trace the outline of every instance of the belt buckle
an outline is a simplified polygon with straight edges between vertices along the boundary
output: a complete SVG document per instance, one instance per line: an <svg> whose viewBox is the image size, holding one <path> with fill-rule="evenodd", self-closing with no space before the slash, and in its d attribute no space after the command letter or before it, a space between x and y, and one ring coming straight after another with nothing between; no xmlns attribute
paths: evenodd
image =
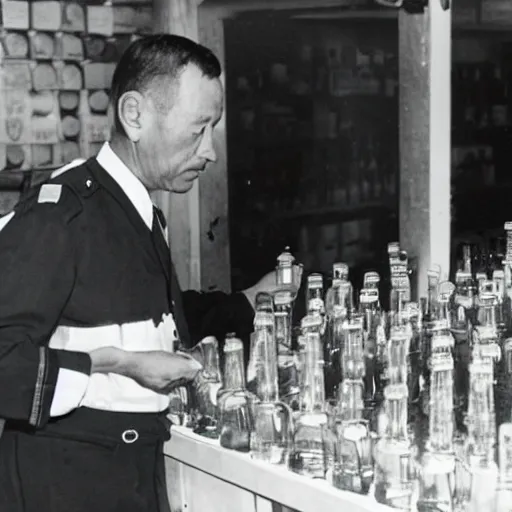
<svg viewBox="0 0 512 512"><path fill-rule="evenodd" d="M122 433L121 437L124 443L127 444L131 444L135 442L139 439L139 433L134 429L127 429Z"/></svg>

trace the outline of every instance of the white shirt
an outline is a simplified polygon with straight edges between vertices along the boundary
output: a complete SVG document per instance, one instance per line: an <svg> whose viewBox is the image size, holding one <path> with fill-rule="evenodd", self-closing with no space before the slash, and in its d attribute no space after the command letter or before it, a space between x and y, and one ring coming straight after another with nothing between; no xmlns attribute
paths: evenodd
<svg viewBox="0 0 512 512"><path fill-rule="evenodd" d="M66 414L78 406L85 406L105 410L139 412L156 412L168 408L169 400L168 395L160 395L140 386L129 378L113 374L94 374L90 376L72 370L60 368L50 414L55 417ZM88 352L96 348L109 345L128 351L160 350L171 351L175 339L176 327L172 314L163 315L161 323L156 327L152 320L123 325L112 325L84 328L59 326L50 340L49 347L58 349ZM149 229L152 229L153 213L153 204L147 189L114 152L106 141L95 159L119 185L132 203ZM77 160L54 172L52 178L81 164L86 160Z"/></svg>

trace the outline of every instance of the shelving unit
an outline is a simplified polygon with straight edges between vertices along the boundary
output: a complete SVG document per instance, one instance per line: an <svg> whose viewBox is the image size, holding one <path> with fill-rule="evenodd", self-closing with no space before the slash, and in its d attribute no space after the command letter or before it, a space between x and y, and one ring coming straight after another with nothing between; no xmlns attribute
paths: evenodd
<svg viewBox="0 0 512 512"><path fill-rule="evenodd" d="M483 0L471 3L473 11L467 11L465 18L457 21L455 9L453 19L452 120L452 266L455 270L460 250L460 243L469 242L475 245L475 251L482 253L481 261L475 261L475 270L490 270L503 242L503 223L511 218L509 199L512 192L512 174L509 169L512 158L512 97L510 93L512 82L512 67L509 60L512 55L512 7L509 2L498 0Z"/></svg>
<svg viewBox="0 0 512 512"><path fill-rule="evenodd" d="M376 17L346 12L326 21L323 11L293 12L278 15L263 13L241 16L225 22L228 166L232 287L237 290L272 268L276 254L287 244L309 271L329 273L333 260L342 259L354 267L363 260L372 267L378 267L378 254L385 255L385 238L397 238L398 163L397 38L396 14Z"/></svg>

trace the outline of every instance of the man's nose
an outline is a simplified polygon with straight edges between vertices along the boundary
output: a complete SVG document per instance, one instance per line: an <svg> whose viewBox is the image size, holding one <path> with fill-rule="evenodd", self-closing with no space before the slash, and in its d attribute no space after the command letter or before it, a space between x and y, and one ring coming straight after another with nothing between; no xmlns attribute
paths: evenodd
<svg viewBox="0 0 512 512"><path fill-rule="evenodd" d="M216 150L215 152L213 141L213 132L211 129L207 129L204 134L197 152L198 156L210 162L215 162L217 159Z"/></svg>

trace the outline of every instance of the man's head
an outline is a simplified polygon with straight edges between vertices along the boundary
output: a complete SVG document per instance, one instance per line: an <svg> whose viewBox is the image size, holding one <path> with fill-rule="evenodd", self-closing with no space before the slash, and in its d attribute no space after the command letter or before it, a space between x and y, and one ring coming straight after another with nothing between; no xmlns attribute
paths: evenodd
<svg viewBox="0 0 512 512"><path fill-rule="evenodd" d="M207 163L216 159L213 143L213 129L221 117L223 106L223 91L219 78L221 71L219 62L210 50L186 38L173 35L152 35L140 39L131 44L120 59L113 76L111 92L111 105L114 122L111 144L119 155L149 190L163 189L181 193L188 191Z"/></svg>

